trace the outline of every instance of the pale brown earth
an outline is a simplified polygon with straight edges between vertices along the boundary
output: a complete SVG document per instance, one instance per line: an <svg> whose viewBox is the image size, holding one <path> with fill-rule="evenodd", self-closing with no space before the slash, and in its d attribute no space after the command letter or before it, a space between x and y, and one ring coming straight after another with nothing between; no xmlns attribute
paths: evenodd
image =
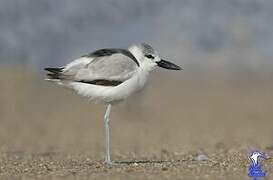
<svg viewBox="0 0 273 180"><path fill-rule="evenodd" d="M131 179L250 179L247 175L249 162L248 153L254 149L258 149L271 156L273 151L273 91L272 76L251 74L229 76L207 73L200 74L186 71L177 73L162 71L155 72L150 79L150 84L143 92L113 108L111 116L111 146L112 159L118 163L110 167L102 164L104 153L104 146L103 115L105 107L99 104L94 104L76 95L71 91L58 87L51 83L43 81L43 72L34 72L27 68L17 67L0 67L0 74L1 91L0 96L0 179ZM268 180L273 178L273 159L263 161L264 169L268 170ZM196 157L201 154L208 156L208 161L197 161Z"/></svg>

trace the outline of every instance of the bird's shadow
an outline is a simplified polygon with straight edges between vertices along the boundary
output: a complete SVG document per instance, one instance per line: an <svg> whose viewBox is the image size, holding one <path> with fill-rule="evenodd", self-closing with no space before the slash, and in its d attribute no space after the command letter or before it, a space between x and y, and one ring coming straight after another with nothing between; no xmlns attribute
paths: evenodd
<svg viewBox="0 0 273 180"><path fill-rule="evenodd" d="M115 164L124 164L128 165L135 164L156 164L171 163L178 162L181 160L133 160L129 161L114 161Z"/></svg>

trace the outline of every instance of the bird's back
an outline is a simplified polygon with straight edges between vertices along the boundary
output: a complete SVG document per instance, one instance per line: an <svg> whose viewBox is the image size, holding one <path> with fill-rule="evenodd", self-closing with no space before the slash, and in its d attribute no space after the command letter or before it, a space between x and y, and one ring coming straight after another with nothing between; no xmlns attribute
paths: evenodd
<svg viewBox="0 0 273 180"><path fill-rule="evenodd" d="M127 97L137 90L139 90L145 84L146 80L142 73L136 60L131 58L128 54L120 53L120 51L115 52L112 50L108 52L104 49L104 55L100 54L96 51L73 61L65 66L61 68L46 68L45 70L51 72L48 74L49 80L53 80L58 82L59 84L64 85L75 90L79 94L96 100L105 102L118 101L123 99Z"/></svg>

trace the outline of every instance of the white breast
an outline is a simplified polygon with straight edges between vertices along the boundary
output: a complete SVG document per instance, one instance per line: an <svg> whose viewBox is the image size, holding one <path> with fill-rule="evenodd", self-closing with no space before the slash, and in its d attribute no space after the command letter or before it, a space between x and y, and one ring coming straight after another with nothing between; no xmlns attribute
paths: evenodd
<svg viewBox="0 0 273 180"><path fill-rule="evenodd" d="M113 103L124 99L143 88L147 80L148 76L148 72L144 71L143 70L142 68L138 68L136 74L135 72L134 76L117 86L112 87L108 86L93 85L91 84L76 82L68 82L67 86L75 90L79 95L83 96L88 97L92 100L93 100L106 103Z"/></svg>

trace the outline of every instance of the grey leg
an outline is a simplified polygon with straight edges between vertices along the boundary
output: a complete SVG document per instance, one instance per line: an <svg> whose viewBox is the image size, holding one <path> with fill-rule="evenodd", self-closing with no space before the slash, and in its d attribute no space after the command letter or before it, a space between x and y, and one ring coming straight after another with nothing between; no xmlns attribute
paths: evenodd
<svg viewBox="0 0 273 180"><path fill-rule="evenodd" d="M109 119L110 121L109 117L111 110L111 104L108 104L107 107L104 117L105 134L105 159L104 163L107 164L112 164L110 157L110 139L109 135L110 137L109 132Z"/></svg>

